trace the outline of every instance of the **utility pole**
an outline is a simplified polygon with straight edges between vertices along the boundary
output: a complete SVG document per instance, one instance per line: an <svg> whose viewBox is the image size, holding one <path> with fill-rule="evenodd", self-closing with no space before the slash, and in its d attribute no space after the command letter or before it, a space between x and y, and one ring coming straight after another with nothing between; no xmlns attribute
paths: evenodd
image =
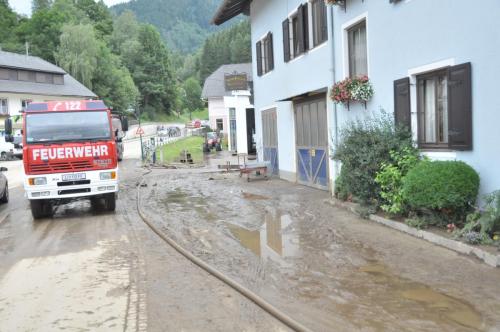
<svg viewBox="0 0 500 332"><path fill-rule="evenodd" d="M137 103L136 110L136 115L138 119L138 127L140 138L141 156L141 161L144 162L144 156L143 137L143 132L141 124L141 116L140 107L139 103Z"/></svg>

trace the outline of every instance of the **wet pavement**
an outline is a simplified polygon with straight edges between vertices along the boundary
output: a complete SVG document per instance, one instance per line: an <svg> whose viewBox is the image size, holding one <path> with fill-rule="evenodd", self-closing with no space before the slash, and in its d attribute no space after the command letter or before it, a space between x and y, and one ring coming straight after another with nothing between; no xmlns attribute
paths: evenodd
<svg viewBox="0 0 500 332"><path fill-rule="evenodd" d="M148 187L144 190L144 200L149 210L148 214L163 231L200 257L225 272L315 331L500 331L500 270L486 266L475 260L356 217L350 213L327 204L328 193L278 180L247 182L234 174L182 174L171 171L158 171L148 176Z"/></svg>

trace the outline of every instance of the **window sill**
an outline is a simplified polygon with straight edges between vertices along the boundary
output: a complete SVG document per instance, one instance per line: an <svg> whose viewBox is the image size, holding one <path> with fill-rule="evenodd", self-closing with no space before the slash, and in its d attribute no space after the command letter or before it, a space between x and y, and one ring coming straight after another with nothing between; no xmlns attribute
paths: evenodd
<svg viewBox="0 0 500 332"><path fill-rule="evenodd" d="M308 52L312 52L322 48L323 47L327 45L327 41L329 40L326 40L321 43L308 50Z"/></svg>

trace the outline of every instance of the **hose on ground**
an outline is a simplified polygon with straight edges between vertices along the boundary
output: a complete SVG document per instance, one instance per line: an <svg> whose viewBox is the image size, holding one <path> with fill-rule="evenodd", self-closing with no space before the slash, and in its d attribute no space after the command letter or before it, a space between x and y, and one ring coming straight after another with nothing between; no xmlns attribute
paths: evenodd
<svg viewBox="0 0 500 332"><path fill-rule="evenodd" d="M226 284L257 305L272 316L293 330L299 332L312 332L311 330L278 309L261 297L234 280L220 272L218 270L197 257L185 249L173 240L164 234L150 221L141 208L141 187L145 182L144 176L137 187L137 207L139 215L145 224L157 235L164 241L182 255L196 265Z"/></svg>

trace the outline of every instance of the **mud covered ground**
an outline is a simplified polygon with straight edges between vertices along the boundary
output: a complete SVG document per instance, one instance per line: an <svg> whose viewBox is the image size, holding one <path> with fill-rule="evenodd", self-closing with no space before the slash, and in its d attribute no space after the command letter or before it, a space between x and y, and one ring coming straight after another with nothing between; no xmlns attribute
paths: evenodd
<svg viewBox="0 0 500 332"><path fill-rule="evenodd" d="M247 182L235 174L207 173L200 171L156 170L147 177L147 187L142 189L146 213L165 233L198 256L245 285L310 328L317 331L500 331L500 270L486 266L475 260L359 218L346 211L328 205L328 193L278 180ZM204 285L192 285L195 289Z"/></svg>

